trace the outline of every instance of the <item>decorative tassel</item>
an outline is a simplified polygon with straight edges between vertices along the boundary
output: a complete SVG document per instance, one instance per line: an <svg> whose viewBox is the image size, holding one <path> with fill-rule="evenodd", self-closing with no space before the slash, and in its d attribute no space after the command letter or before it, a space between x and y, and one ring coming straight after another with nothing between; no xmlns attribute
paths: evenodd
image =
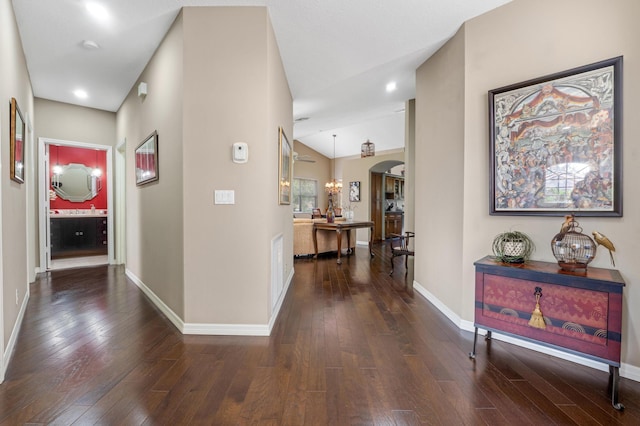
<svg viewBox="0 0 640 426"><path fill-rule="evenodd" d="M540 309L539 300L542 295L541 291L543 290L539 287L535 287L536 305L534 310L533 310L531 318L529 322L529 326L541 329L546 329L546 324L543 315Z"/></svg>

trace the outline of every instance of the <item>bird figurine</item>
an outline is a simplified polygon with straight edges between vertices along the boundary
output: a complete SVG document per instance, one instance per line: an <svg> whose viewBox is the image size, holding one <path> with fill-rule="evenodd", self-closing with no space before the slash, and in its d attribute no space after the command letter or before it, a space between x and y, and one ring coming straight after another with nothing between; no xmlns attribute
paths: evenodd
<svg viewBox="0 0 640 426"><path fill-rule="evenodd" d="M609 250L612 265L615 266L615 260L614 262L613 252L615 251L615 247L611 241L604 235L600 233L597 231L593 231L592 233L597 244L603 246Z"/></svg>
<svg viewBox="0 0 640 426"><path fill-rule="evenodd" d="M560 233L565 233L569 231L570 231L573 226L574 222L574 216L572 215L567 215L565 216L565 220L563 223L561 227Z"/></svg>
<svg viewBox="0 0 640 426"><path fill-rule="evenodd" d="M574 215L566 215L563 223L560 230L559 234L555 237L556 241L561 241L564 239L564 235L568 232L573 229L576 223L574 217Z"/></svg>

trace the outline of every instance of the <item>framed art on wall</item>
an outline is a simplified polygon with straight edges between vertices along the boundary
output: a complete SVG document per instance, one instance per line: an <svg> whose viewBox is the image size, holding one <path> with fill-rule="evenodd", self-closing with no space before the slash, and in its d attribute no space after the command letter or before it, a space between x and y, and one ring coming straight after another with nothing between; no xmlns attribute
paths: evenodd
<svg viewBox="0 0 640 426"><path fill-rule="evenodd" d="M15 98L11 98L10 105L10 178L15 181L20 183L24 183L25 169L24 171L25 149L25 123Z"/></svg>
<svg viewBox="0 0 640 426"><path fill-rule="evenodd" d="M353 181L349 183L349 201L352 202L359 202L360 200L360 181Z"/></svg>
<svg viewBox="0 0 640 426"><path fill-rule="evenodd" d="M539 215L560 216L575 212L582 216L622 216L621 122L622 112L622 56L611 59L489 91L490 167L490 215Z"/></svg>
<svg viewBox="0 0 640 426"><path fill-rule="evenodd" d="M158 135L157 131L155 131L142 141L135 151L135 159L136 185L139 186L159 180L158 159Z"/></svg>
<svg viewBox="0 0 640 426"><path fill-rule="evenodd" d="M289 205L291 201L292 162L292 147L284 132L283 128L279 127L279 178L278 182L279 186L279 204L284 205Z"/></svg>

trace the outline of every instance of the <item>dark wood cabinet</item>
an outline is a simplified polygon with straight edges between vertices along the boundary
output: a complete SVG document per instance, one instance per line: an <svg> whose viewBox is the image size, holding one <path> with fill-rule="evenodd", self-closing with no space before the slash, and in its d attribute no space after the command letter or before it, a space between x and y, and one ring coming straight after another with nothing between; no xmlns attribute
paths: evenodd
<svg viewBox="0 0 640 426"><path fill-rule="evenodd" d="M58 257L84 255L106 254L108 250L107 227L107 217L62 217L60 218L51 218L50 223L50 248L52 258Z"/></svg>
<svg viewBox="0 0 640 426"><path fill-rule="evenodd" d="M387 212L385 215L385 234L386 238L389 238L390 234L401 234L403 227L403 212Z"/></svg>
<svg viewBox="0 0 640 426"><path fill-rule="evenodd" d="M610 386L612 402L616 409L624 408L617 401L621 346L622 305L624 282L619 271L599 268L589 268L585 271L564 271L555 263L532 261L522 264L504 264L488 256L475 262L475 326L476 332L471 358L475 357L478 327L487 330L489 339L492 331L509 335L608 364L610 368ZM532 327L529 322L536 307L536 291L540 294L539 306L543 319L543 328Z"/></svg>

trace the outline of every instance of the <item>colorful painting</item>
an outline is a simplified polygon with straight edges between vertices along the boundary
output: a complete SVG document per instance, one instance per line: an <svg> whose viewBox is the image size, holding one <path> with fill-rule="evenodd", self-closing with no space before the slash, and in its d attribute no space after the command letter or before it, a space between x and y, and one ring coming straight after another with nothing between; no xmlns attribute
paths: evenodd
<svg viewBox="0 0 640 426"><path fill-rule="evenodd" d="M582 216L622 216L621 181L621 96L622 56L597 63L534 80L490 91L491 195L490 214L563 215L573 212Z"/></svg>

